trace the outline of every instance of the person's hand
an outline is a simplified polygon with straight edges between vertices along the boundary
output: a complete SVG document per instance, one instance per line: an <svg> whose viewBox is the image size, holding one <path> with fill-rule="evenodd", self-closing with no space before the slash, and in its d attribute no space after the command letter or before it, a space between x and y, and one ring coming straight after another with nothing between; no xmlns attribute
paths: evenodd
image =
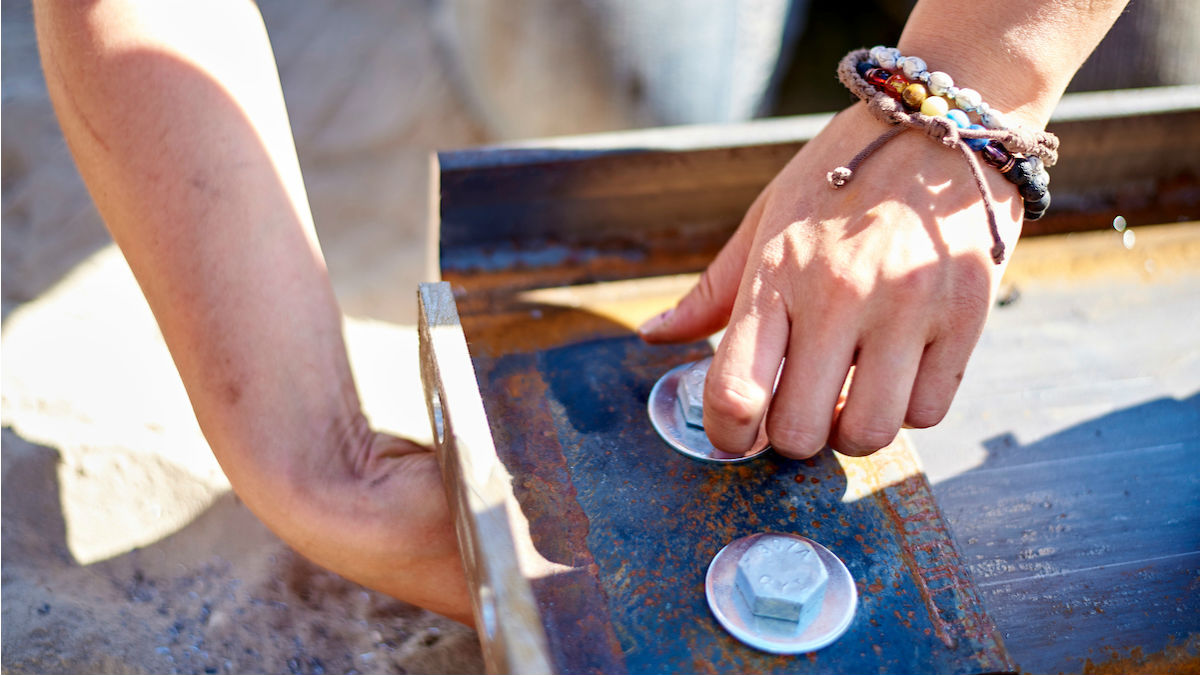
<svg viewBox="0 0 1200 675"><path fill-rule="evenodd" d="M709 371L704 394L704 428L715 447L730 453L748 452L763 422L773 448L786 456L805 459L827 445L849 455L866 455L890 444L903 424L929 428L945 416L983 326L1003 268L993 263L984 207L962 155L912 131L899 135L864 162L847 185L835 190L826 182L826 173L848 161L886 128L859 103L841 114L800 151L754 202L739 228L693 289L672 309L640 328L641 337L652 343L696 340L729 325ZM1022 203L1015 189L995 170L983 166L995 203L1002 236L1010 252L1019 234Z"/></svg>
<svg viewBox="0 0 1200 675"><path fill-rule="evenodd" d="M468 624L473 623L468 590L438 464L431 450L410 441L368 430L364 423L361 430L346 435L335 451L312 457L295 456L287 475L265 485L242 485L239 493L273 531L304 556L323 567L370 588Z"/></svg>

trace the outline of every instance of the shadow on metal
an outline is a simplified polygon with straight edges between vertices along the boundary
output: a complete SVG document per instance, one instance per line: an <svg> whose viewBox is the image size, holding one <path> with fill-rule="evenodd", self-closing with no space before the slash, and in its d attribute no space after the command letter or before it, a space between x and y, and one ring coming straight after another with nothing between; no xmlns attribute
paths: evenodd
<svg viewBox="0 0 1200 675"><path fill-rule="evenodd" d="M1200 392L1183 399L1161 398L1119 409L1023 445L1010 432L983 441L988 453L983 464L934 486L988 611L1002 630L1012 656L1025 672L1200 672L1200 441Z"/></svg>

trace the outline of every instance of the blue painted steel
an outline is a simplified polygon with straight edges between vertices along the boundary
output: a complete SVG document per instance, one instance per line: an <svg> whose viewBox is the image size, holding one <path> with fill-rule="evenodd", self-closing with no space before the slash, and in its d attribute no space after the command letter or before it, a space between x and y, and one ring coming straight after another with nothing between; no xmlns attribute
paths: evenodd
<svg viewBox="0 0 1200 675"><path fill-rule="evenodd" d="M562 581L577 585L585 577L595 597L566 599L552 578L535 584L559 670L566 672L805 672L944 673L998 672L1013 668L964 571L924 479L920 475L856 501L843 501L847 478L830 451L806 461L789 461L771 453L747 464L722 466L693 462L670 449L654 432L645 414L646 399L657 377L672 366L707 355L707 346L650 347L631 337L586 342L535 353L476 359L476 367L500 457L512 472L517 498L530 522L533 544L544 557L576 569ZM828 648L797 658L757 652L732 638L712 618L704 598L704 571L717 550L738 537L760 531L793 532L821 541L846 563L857 581L861 604L853 625L842 639Z"/></svg>

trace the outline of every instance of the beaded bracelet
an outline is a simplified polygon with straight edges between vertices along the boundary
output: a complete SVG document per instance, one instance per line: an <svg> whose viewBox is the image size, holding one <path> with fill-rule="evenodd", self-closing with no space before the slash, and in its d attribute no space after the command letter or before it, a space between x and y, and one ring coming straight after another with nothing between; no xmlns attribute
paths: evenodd
<svg viewBox="0 0 1200 675"><path fill-rule="evenodd" d="M925 61L917 57L901 55L898 49L893 47L875 46L869 52L870 60L863 63L874 62L877 66L893 73L902 73L911 82L919 82L928 87L928 92L934 95L944 97L966 112L979 114L984 127L991 129L1007 129L1006 121L998 111L993 110L974 89L956 87L950 75L940 71L928 72Z"/></svg>
<svg viewBox="0 0 1200 675"><path fill-rule="evenodd" d="M1042 215L1049 203L1047 168L1057 162L1058 138L1048 132L1006 127L1003 116L992 110L962 88L948 89L954 86L951 80L929 73L927 78L945 91L953 91L955 103L962 114L952 114L947 100L942 96L925 94L918 103L918 89L909 95L909 105L936 114L909 113L903 101L904 93L912 83L905 78L904 87L899 87L901 80L893 80L895 73L887 73L883 88L877 84L883 73L872 73L873 81L869 82L863 76L881 65L865 48L849 52L838 66L838 77L849 90L865 102L874 116L892 127L861 151L847 165L830 171L826 178L832 187L839 188L850 180L856 168L876 150L907 129L918 129L946 146L959 149L970 169L973 180L983 199L993 245L991 254L997 265L1004 260L1005 247L999 233L992 197L975 154L976 147L985 162L997 168L1011 182L1017 184L1025 204L1026 217L1033 219ZM963 105L969 105L976 114L987 113L993 128L970 123ZM900 61L914 71L916 80L923 80L924 62ZM894 66L897 60L905 58L896 51L888 51L884 60ZM886 86L888 79L893 81L890 89ZM1023 156L1014 155L1009 148Z"/></svg>
<svg viewBox="0 0 1200 675"><path fill-rule="evenodd" d="M868 59L856 63L856 72L877 89L901 101L906 108L932 117L947 116L961 129L969 128L1008 129L1005 118L988 105L974 89L956 87L951 77L942 71L929 72L924 61L918 57L904 56L896 48L877 46L870 50ZM1027 220L1037 220L1043 216L1050 204L1049 175L1040 159L1013 156L1000 142L981 139L967 139L967 144L1017 187L1024 203L1024 215ZM978 113L982 125L972 125L967 113ZM957 108L950 109L948 101L953 101Z"/></svg>

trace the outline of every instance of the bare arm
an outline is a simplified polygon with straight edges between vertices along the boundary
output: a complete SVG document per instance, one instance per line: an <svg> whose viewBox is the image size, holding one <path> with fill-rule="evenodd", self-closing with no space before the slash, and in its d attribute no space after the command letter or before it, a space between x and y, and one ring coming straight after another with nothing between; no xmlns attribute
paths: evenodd
<svg viewBox="0 0 1200 675"><path fill-rule="evenodd" d="M643 338L652 342L691 341L729 324L708 376L705 394L705 429L716 447L736 453L748 451L763 423L774 448L787 456L808 457L827 444L849 454L869 454L891 442L901 426L932 427L946 414L987 315L1004 267L991 264L983 204L958 154L911 132L900 136L874 154L844 189L829 190L824 174L846 162L885 129L859 103L839 115L791 161L755 201L738 230L692 291L673 310L641 327ZM991 106L1025 127L1043 128L1071 77L1116 19L1125 0L922 0L913 11L898 47L903 54L922 57L932 70L946 71L958 84L976 89ZM1022 203L1013 186L989 168L986 178L997 202L1000 233L1011 251L1021 229ZM844 400L840 395L853 368Z"/></svg>
<svg viewBox="0 0 1200 675"><path fill-rule="evenodd" d="M469 615L465 586L435 462L429 453L409 442L373 433L361 412L342 337L340 315L315 234L270 46L256 6L247 0L47 2L35 2L39 43L48 86L66 138L90 191L153 309L208 441L240 498L273 530L305 556L361 583L463 620Z"/></svg>
<svg viewBox="0 0 1200 675"><path fill-rule="evenodd" d="M1110 28L1128 0L1029 0L958 2L951 0L921 0L913 10L898 45L902 53L921 56L935 69L942 70L979 91L992 106L1027 126L1043 128L1071 79Z"/></svg>

